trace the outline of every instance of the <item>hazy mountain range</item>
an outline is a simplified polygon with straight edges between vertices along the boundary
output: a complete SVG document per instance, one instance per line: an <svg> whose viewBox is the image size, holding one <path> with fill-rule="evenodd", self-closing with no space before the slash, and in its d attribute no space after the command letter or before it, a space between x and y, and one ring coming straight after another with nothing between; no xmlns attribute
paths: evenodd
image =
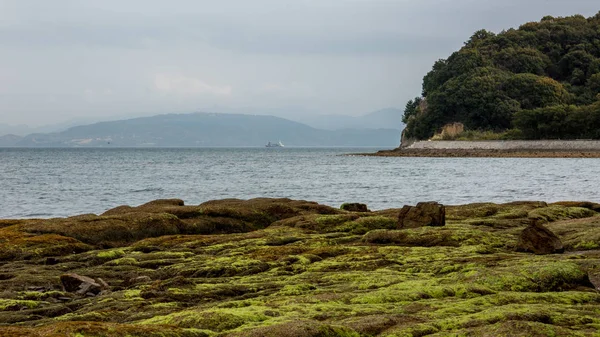
<svg viewBox="0 0 600 337"><path fill-rule="evenodd" d="M329 114L325 115L319 114L303 114L288 118L290 119L320 129L330 130L349 129L378 129L382 128L401 129L405 126L401 123L403 111L395 108L387 108L360 116L350 116L335 114Z"/></svg>
<svg viewBox="0 0 600 337"><path fill-rule="evenodd" d="M28 125L23 124L15 125L0 123L0 135L10 135L23 136L34 133L44 133L59 132L75 126L94 123L101 121L96 118L78 118L60 123L45 125L37 127L32 127ZM117 117L112 119L118 119Z"/></svg>
<svg viewBox="0 0 600 337"><path fill-rule="evenodd" d="M326 130L315 128L305 124L274 116L213 113L193 113L191 114L169 114L97 123L72 127L64 131L51 133L33 133L24 137L9 135L0 137L0 146L38 147L179 147L244 146L262 146L269 141L274 142L281 140L286 146L366 146L395 147L399 144L400 128L366 128L367 122L360 128L343 128L336 130ZM353 117L342 116L340 120L339 126L350 126L357 125ZM386 125L394 125L391 121ZM348 118L352 121L343 120Z"/></svg>
<svg viewBox="0 0 600 337"><path fill-rule="evenodd" d="M381 128L402 129L404 126L401 122L403 111L396 108L387 108L358 116L354 116L339 114L324 114L317 111L313 111L302 107L296 107L292 106L269 109L248 107L244 108L232 108L217 106L213 106L205 110L212 112L235 114L264 115L269 115L283 118L305 124L314 128L328 130L353 129L377 129Z"/></svg>

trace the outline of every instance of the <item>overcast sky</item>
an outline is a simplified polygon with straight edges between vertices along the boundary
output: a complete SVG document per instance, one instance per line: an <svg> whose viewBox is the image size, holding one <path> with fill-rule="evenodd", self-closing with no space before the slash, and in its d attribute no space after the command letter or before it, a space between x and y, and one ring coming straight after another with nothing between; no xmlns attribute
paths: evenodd
<svg viewBox="0 0 600 337"><path fill-rule="evenodd" d="M161 113L203 111L231 108L280 109L282 115L308 111L357 115L392 106L402 108L407 100L419 94L422 78L435 60L446 57L461 46L476 30L484 28L496 32L540 19L545 15L564 16L580 13L589 18L600 10L599 0L269 0L0 0L0 123L39 125L60 122L75 118L151 115Z"/></svg>

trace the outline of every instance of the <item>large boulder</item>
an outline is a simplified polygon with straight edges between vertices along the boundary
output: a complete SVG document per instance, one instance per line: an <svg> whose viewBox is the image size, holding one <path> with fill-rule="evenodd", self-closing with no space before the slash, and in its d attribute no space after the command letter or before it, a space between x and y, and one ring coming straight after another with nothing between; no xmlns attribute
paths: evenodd
<svg viewBox="0 0 600 337"><path fill-rule="evenodd" d="M366 204L358 203L343 203L340 208L343 210L354 212L370 212Z"/></svg>
<svg viewBox="0 0 600 337"><path fill-rule="evenodd" d="M521 232L517 244L517 251L524 252L528 252L536 254L547 254L564 253L564 248L562 242L554 233L534 219L532 219L530 225Z"/></svg>
<svg viewBox="0 0 600 337"><path fill-rule="evenodd" d="M398 219L398 229L411 228L415 228L427 226L445 226L445 206L436 202L422 202L414 206L404 206L401 210Z"/></svg>

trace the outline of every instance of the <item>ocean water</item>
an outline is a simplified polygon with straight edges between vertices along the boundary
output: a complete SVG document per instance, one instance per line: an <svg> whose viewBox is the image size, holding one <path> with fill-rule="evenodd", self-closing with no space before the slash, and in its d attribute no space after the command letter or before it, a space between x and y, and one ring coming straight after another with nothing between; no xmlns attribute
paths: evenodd
<svg viewBox="0 0 600 337"><path fill-rule="evenodd" d="M544 201L575 200L600 201L600 159L454 158L404 158L349 156L343 154L362 152L374 152L378 149L359 148L229 148L140 149L24 149L0 148L0 218L40 218L61 217L87 213L100 213L120 205L137 205L159 198L180 198L190 205L210 200L227 198L282 197L315 201L336 207L345 202L364 202L372 209L396 208L421 201L437 201L447 204L460 204L476 202L505 202L519 200L539 200Z"/></svg>

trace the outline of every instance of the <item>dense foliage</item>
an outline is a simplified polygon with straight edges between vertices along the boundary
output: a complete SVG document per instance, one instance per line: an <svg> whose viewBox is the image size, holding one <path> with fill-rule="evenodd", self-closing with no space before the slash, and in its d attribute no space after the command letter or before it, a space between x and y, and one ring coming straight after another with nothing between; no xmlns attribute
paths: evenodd
<svg viewBox="0 0 600 337"><path fill-rule="evenodd" d="M403 120L407 124L406 136L421 139L429 138L446 123L462 122L468 130L503 131L514 128L520 130L511 134L530 139L551 138L600 138L600 13L593 17L587 18L580 15L562 18L545 17L539 22L533 22L496 34L483 30L476 32L459 51L453 53L448 59L437 61L430 72L424 77L422 96L408 102Z"/></svg>

